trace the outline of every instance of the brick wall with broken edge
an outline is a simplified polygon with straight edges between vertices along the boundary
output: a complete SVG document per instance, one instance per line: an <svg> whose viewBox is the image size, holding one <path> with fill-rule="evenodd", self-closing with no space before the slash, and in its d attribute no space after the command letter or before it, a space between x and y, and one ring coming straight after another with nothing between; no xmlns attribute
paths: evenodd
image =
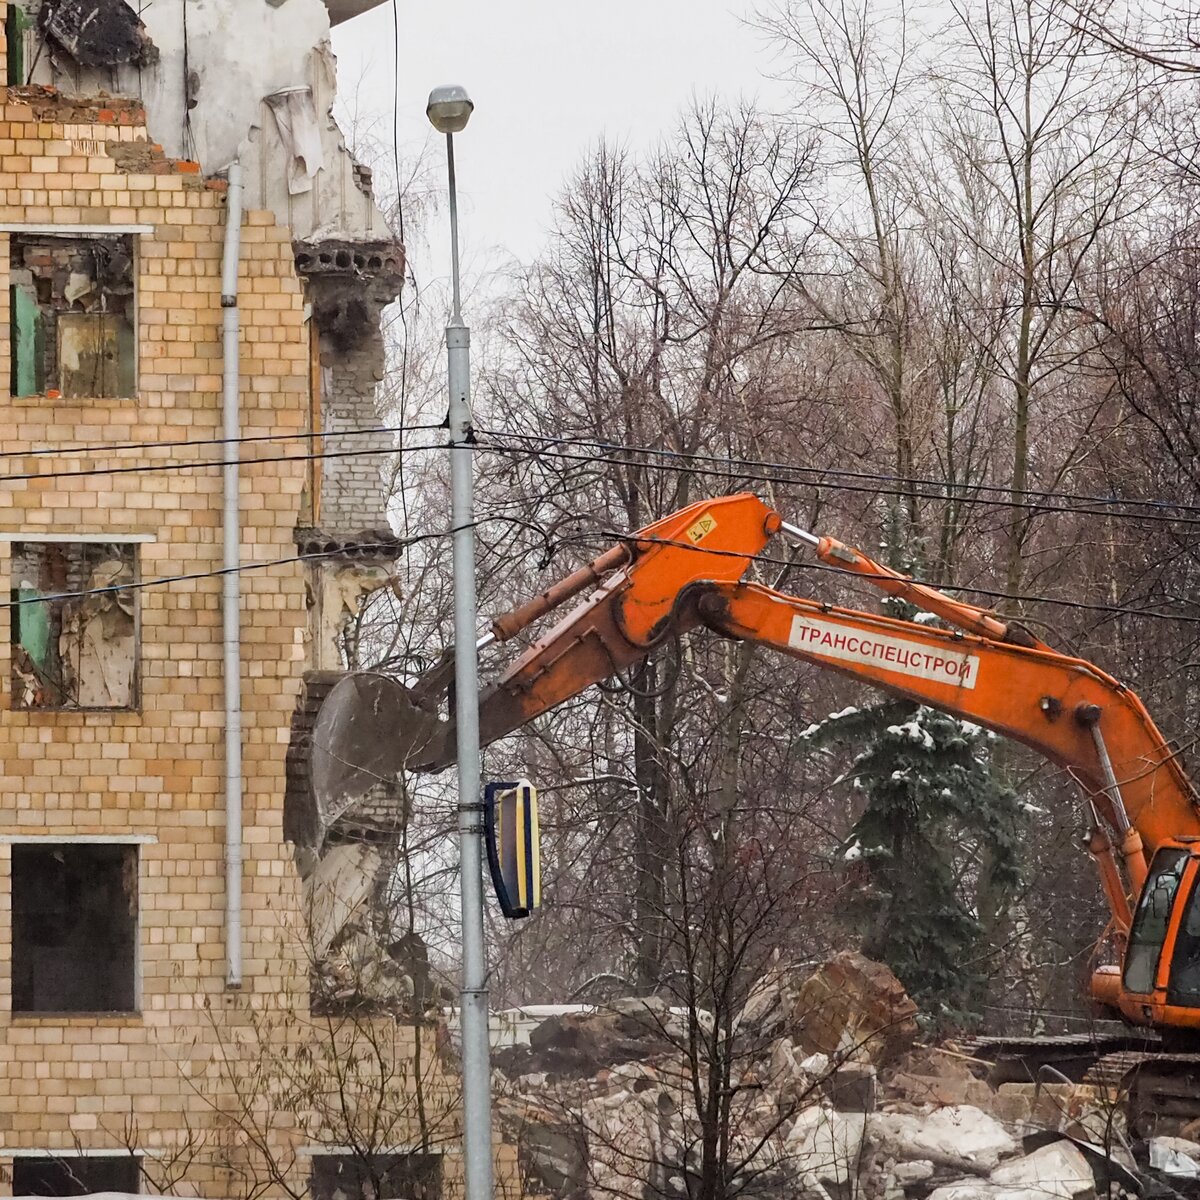
<svg viewBox="0 0 1200 1200"><path fill-rule="evenodd" d="M142 1149L170 1153L191 1128L211 1127L213 1029L245 1028L247 1010L276 1006L297 983L288 922L300 914L291 855L282 835L283 768L289 720L305 664L304 570L298 564L243 574L246 795L246 988L236 999L223 992L223 919L220 580L211 577L142 591L143 711L122 714L11 712L7 693L0 728L0 827L7 835L139 837L141 1014L105 1017L12 1017L8 952L0 960L0 1162L5 1150L119 1150L125 1121L137 1122ZM160 442L219 436L221 366L219 280L224 195L189 164L167 164L153 153L142 171L127 171L107 148L120 128L147 138L134 105L106 105L65 104L58 120L56 96L12 94L0 112L0 221L49 228L56 224L152 226L137 245L139 397L64 401L35 396L6 400L6 447L12 474L45 473L47 460L19 455L42 447ZM143 579L216 569L220 560L220 471L187 466L214 460L211 448L55 454L57 471L88 470L118 458L122 466L175 465L169 472L0 482L0 508L9 533L149 536L140 548ZM242 266L244 433L305 433L310 370L303 304L288 232L266 212L247 213ZM252 462L279 453L269 445L247 449L242 479L243 555L248 562L290 557L306 464ZM234 1195L242 1187L208 1157L186 1181L202 1195ZM10 844L0 844L0 942L11 946ZM9 288L0 283L0 379L9 356ZM0 548L0 574L10 578L8 547ZM0 247L0 272L8 273L9 246ZM7 629L0 638L0 660L10 653ZM457 1159L446 1166L453 1188Z"/></svg>

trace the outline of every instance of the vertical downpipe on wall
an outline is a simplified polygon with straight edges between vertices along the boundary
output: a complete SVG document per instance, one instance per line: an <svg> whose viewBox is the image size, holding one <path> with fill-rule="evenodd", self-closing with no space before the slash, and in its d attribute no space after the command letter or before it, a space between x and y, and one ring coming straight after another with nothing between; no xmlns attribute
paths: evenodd
<svg viewBox="0 0 1200 1200"><path fill-rule="evenodd" d="M240 507L239 496L240 422L239 399L240 384L238 284L243 196L241 163L236 160L230 165L221 291L223 318L223 435L224 440L223 589L223 628L225 715L225 839L227 987L236 989L242 985L242 951L243 799L240 613Z"/></svg>

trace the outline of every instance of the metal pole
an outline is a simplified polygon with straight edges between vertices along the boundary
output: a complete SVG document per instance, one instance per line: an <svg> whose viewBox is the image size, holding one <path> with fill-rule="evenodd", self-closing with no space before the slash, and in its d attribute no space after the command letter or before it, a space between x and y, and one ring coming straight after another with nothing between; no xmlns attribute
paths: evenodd
<svg viewBox="0 0 1200 1200"><path fill-rule="evenodd" d="M462 320L459 269L458 222L453 136L447 133L453 298L452 314L446 332L449 387L448 419L451 460L457 761L459 797L458 814L462 924L462 979L460 1003L464 1113L465 1200L493 1200L487 970L483 915L482 862L482 817L473 489L473 438L470 399L469 329Z"/></svg>

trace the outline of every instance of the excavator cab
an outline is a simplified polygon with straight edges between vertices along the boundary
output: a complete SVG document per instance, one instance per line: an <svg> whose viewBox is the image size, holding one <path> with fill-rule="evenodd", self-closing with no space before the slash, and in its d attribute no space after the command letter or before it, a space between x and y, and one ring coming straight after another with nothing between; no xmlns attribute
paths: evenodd
<svg viewBox="0 0 1200 1200"><path fill-rule="evenodd" d="M1167 1015L1164 1008L1192 1010L1188 1013L1172 1013L1169 1023L1200 1029L1200 839L1177 839L1175 844L1162 845L1155 854L1133 916L1121 977L1123 996L1119 1007L1134 1020L1159 1022Z"/></svg>

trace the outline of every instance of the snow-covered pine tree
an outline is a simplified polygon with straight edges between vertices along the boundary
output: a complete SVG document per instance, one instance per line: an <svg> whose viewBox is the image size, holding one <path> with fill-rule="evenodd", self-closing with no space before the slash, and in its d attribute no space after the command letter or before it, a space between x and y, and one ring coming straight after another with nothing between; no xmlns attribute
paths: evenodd
<svg viewBox="0 0 1200 1200"><path fill-rule="evenodd" d="M977 1017L986 951L984 932L977 915L980 890L1009 892L1017 883L1019 810L1014 793L992 772L992 734L971 723L904 700L890 700L870 707L846 709L813 726L801 735L813 748L862 747L839 781L860 794L866 804L841 849L845 860L859 863L868 883L853 900L849 915L863 940L863 952L888 964L931 1019L962 1024Z"/></svg>

